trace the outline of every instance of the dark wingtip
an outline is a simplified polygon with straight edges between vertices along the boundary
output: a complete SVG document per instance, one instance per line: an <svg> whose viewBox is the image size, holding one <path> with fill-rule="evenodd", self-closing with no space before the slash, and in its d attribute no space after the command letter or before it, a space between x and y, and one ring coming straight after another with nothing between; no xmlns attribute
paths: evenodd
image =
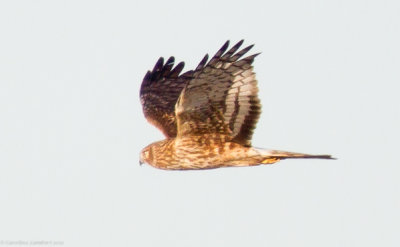
<svg viewBox="0 0 400 247"><path fill-rule="evenodd" d="M180 62L171 72L169 75L169 77L174 78L178 77L181 72L183 69L185 64L184 62Z"/></svg>
<svg viewBox="0 0 400 247"><path fill-rule="evenodd" d="M213 58L215 59L221 57L222 55L223 54L224 54L229 46L230 42L228 39L224 44L217 52L214 56Z"/></svg>
<svg viewBox="0 0 400 247"><path fill-rule="evenodd" d="M165 66L169 65L173 65L175 60L176 59L172 56L170 57L169 58L165 64Z"/></svg>
<svg viewBox="0 0 400 247"><path fill-rule="evenodd" d="M164 58L162 57L160 57L157 61L153 69L153 72L159 70L163 67L164 62Z"/></svg>
<svg viewBox="0 0 400 247"><path fill-rule="evenodd" d="M239 47L244 43L244 39L241 40L234 45L234 47Z"/></svg>
<svg viewBox="0 0 400 247"><path fill-rule="evenodd" d="M143 83L147 85L148 84L155 81L161 80L164 78L168 79L169 78L175 78L179 76L184 67L184 62L181 62L176 66L174 68L175 60L174 56L170 56L164 64L164 58L160 57L157 61L152 70L148 71L144 77L142 85L143 85Z"/></svg>
<svg viewBox="0 0 400 247"><path fill-rule="evenodd" d="M221 50L225 50L229 47L230 41L231 40L227 40L224 44L220 49Z"/></svg>
<svg viewBox="0 0 400 247"><path fill-rule="evenodd" d="M199 70L203 68L206 64L208 60L209 56L207 53L203 58L198 65L195 70Z"/></svg>
<svg viewBox="0 0 400 247"><path fill-rule="evenodd" d="M144 79L149 79L150 75L151 75L151 71L149 70L148 70L144 77Z"/></svg>
<svg viewBox="0 0 400 247"><path fill-rule="evenodd" d="M171 71L171 70L173 67L175 60L176 59L172 56L168 58L168 59L161 70L161 77L165 77L169 75Z"/></svg>

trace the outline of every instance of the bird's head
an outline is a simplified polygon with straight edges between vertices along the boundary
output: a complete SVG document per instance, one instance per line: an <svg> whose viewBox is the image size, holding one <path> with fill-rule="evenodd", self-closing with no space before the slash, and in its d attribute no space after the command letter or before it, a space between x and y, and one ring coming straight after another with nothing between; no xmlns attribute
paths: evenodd
<svg viewBox="0 0 400 247"><path fill-rule="evenodd" d="M153 157L153 151L151 146L150 145L142 149L142 150L140 154L139 164L142 165L143 163L150 164L152 163Z"/></svg>

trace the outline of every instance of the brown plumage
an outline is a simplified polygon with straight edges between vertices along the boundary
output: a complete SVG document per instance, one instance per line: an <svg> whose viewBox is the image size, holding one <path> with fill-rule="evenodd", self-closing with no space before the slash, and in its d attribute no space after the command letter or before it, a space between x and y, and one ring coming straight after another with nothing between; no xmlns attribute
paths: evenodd
<svg viewBox="0 0 400 247"><path fill-rule="evenodd" d="M207 54L195 69L181 74L184 66L183 61L174 67L174 57L170 57L164 65L164 58L159 59L152 71L148 71L143 80L140 91L140 96L144 114L148 121L161 130L168 139L151 144L143 149L140 155L140 162L149 164L157 168L178 170L187 169L207 169L232 166L250 166L262 164L272 164L282 159L293 158L309 158L332 159L330 155L313 155L272 150L258 149L251 147L251 139L261 112L261 105L258 96L258 88L252 64L256 54L241 58L245 54L251 49L252 45L240 50L239 49L243 42L242 40L228 50L229 40L225 43L209 62Z"/></svg>

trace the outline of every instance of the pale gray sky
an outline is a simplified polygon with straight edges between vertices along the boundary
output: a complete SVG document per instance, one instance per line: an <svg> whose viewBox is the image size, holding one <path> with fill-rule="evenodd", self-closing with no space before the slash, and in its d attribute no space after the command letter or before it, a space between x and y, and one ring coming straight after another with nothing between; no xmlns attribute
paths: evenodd
<svg viewBox="0 0 400 247"><path fill-rule="evenodd" d="M399 85L400 81L400 5L398 1L365 1L357 0L335 1L298 0L275 1L64 1L6 1L0 2L0 199L0 241L6 246L12 241L63 241L65 246L299 246L399 246L400 212L400 163L398 159L400 115ZM152 142L161 139L163 134L144 120L138 95L140 84L145 72L153 67L159 56L175 56L177 60L186 62L186 70L195 67L205 53L214 54L228 38L233 42L245 38L245 45L254 44L253 52L263 52L254 60L264 109L253 139L254 146L310 153L328 153L338 157L337 161L315 160L283 161L271 166L221 169L205 171L169 172L138 164L140 149Z"/></svg>

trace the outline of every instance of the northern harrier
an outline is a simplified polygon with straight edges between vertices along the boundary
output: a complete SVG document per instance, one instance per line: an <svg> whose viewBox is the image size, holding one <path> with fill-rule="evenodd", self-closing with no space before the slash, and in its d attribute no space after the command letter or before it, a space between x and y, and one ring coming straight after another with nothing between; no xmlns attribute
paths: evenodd
<svg viewBox="0 0 400 247"><path fill-rule="evenodd" d="M257 82L253 70L252 63L257 54L241 58L245 54L254 46L252 45L240 50L239 49L243 42L242 40L228 50L229 42L228 40L209 62L206 54L196 69L180 74L184 66L183 61L174 67L174 57L170 57L165 63L161 56L152 71L148 71L143 80L140 91L140 96L144 114L148 121L161 130L167 139L149 145L142 150L140 156L140 163L147 163L157 168L172 170L197 169L206 169L236 166L253 166L261 164L272 164L282 159L295 158L309 158L332 159L330 155L313 155L273 150L258 149L251 146L252 135L261 112L261 105L258 96Z"/></svg>

